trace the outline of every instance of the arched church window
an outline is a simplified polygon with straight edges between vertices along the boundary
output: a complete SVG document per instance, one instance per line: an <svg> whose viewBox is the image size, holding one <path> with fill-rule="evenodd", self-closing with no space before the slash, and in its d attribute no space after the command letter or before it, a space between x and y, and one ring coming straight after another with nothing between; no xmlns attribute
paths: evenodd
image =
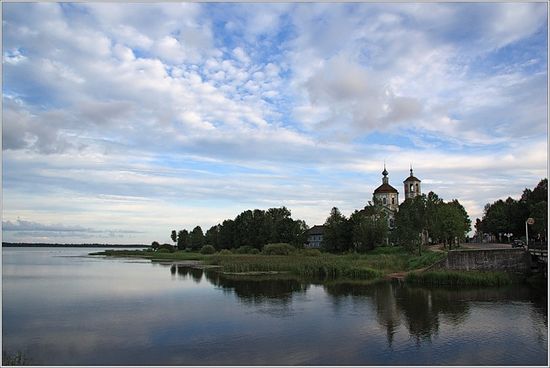
<svg viewBox="0 0 550 368"><path fill-rule="evenodd" d="M393 206L394 203L395 205L395 197L392 197L391 201Z"/></svg>
<svg viewBox="0 0 550 368"><path fill-rule="evenodd" d="M414 191L414 186L411 182L410 187L410 191Z"/></svg>
<svg viewBox="0 0 550 368"><path fill-rule="evenodd" d="M384 206L386 203L386 197L382 197L384 198L382 199Z"/></svg>

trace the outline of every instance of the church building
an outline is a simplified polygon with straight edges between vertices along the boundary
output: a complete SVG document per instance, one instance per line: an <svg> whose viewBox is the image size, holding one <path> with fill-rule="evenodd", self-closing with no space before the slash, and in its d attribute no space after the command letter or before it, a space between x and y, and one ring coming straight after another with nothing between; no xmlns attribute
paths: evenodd
<svg viewBox="0 0 550 368"><path fill-rule="evenodd" d="M395 215L399 209L399 191L389 184L388 172L384 163L384 169L382 173L382 184L373 191L373 198L374 202L382 205L385 212L388 218L388 226L390 229L394 229ZM413 175L413 170L411 165L410 170L410 176L403 181L404 185L405 200L409 198L413 198L421 194L420 180Z"/></svg>
<svg viewBox="0 0 550 368"><path fill-rule="evenodd" d="M388 219L388 226L391 231L395 226L395 216L399 209L399 191L390 185L385 163L382 175L382 184L373 191L373 202L382 205L383 210L386 214ZM411 165L410 170L410 175L403 181L405 200L411 198L421 195L421 180L417 178L413 175L413 170ZM316 225L307 231L307 240L305 244L306 247L317 248L322 246L324 231L324 225Z"/></svg>

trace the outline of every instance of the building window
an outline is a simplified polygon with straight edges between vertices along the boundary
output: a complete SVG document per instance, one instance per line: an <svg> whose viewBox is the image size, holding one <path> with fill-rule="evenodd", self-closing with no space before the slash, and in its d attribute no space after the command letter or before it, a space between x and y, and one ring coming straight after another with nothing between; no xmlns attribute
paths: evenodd
<svg viewBox="0 0 550 368"><path fill-rule="evenodd" d="M417 193L419 190L419 186L420 185L416 184L416 189Z"/></svg>
<svg viewBox="0 0 550 368"><path fill-rule="evenodd" d="M394 203L395 205L395 197L392 197L391 201L393 206Z"/></svg>
<svg viewBox="0 0 550 368"><path fill-rule="evenodd" d="M411 192L414 191L414 185L412 184L410 184L410 190Z"/></svg>
<svg viewBox="0 0 550 368"><path fill-rule="evenodd" d="M383 199L383 204L386 205L386 197L383 197L382 201Z"/></svg>

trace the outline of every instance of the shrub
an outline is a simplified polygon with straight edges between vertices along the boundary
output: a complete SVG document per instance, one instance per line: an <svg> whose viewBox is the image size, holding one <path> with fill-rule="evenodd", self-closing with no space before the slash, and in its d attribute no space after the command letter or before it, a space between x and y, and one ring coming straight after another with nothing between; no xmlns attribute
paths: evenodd
<svg viewBox="0 0 550 368"><path fill-rule="evenodd" d="M307 256L321 256L322 253L321 252L319 249L304 249L301 251L302 255Z"/></svg>
<svg viewBox="0 0 550 368"><path fill-rule="evenodd" d="M249 252L249 254L259 254L260 252L258 249L254 248L252 248Z"/></svg>
<svg viewBox="0 0 550 368"><path fill-rule="evenodd" d="M288 255L296 251L296 248L287 243L271 243L273 244L268 244L264 246L263 251L264 254L269 255Z"/></svg>
<svg viewBox="0 0 550 368"><path fill-rule="evenodd" d="M254 247L250 246L242 246L234 250L234 253L241 254L252 254L253 249L255 249Z"/></svg>
<svg viewBox="0 0 550 368"><path fill-rule="evenodd" d="M219 255L232 255L233 253L228 249L222 249L219 253Z"/></svg>
<svg viewBox="0 0 550 368"><path fill-rule="evenodd" d="M211 245L205 245L200 249L200 253L203 254L214 254L216 252L215 248Z"/></svg>
<svg viewBox="0 0 550 368"><path fill-rule="evenodd" d="M165 244L159 245L157 249L157 252L167 253L165 252L174 253L175 251L175 247L169 244Z"/></svg>

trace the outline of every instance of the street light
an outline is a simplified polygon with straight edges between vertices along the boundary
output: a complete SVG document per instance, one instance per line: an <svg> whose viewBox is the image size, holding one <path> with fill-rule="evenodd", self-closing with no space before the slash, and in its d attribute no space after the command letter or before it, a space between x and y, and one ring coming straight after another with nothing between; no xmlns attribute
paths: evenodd
<svg viewBox="0 0 550 368"><path fill-rule="evenodd" d="M533 225L535 221L533 218L528 218L525 223L526 235L526 243L527 247L529 246L528 229L528 225Z"/></svg>

